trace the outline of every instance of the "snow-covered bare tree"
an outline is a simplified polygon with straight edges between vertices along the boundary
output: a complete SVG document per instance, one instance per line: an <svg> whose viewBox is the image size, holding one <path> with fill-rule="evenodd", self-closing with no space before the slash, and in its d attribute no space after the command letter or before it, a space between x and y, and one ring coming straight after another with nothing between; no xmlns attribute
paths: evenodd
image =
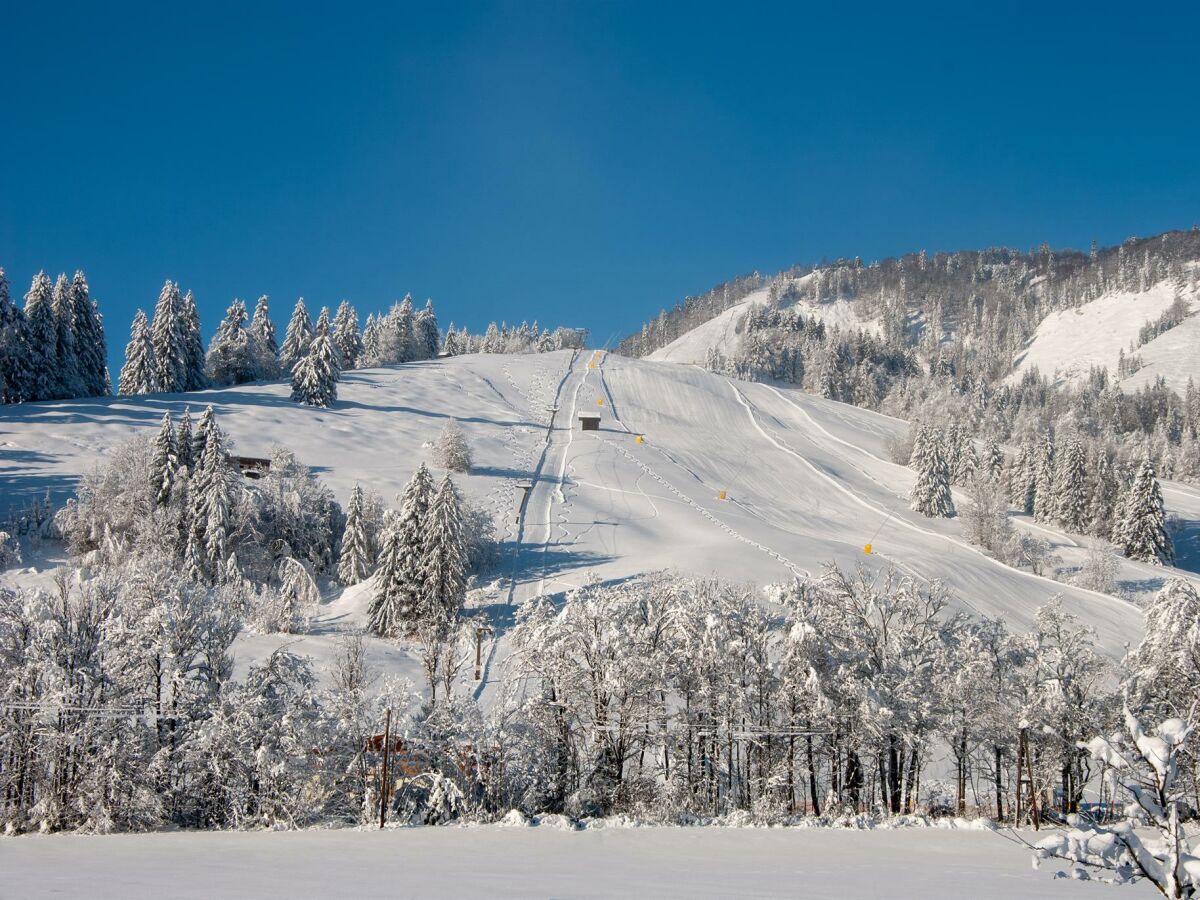
<svg viewBox="0 0 1200 900"><path fill-rule="evenodd" d="M461 473L466 473L470 471L472 463L472 455L464 433L456 420L452 417L444 427L436 442L434 449L434 458L437 465L450 471Z"/></svg>

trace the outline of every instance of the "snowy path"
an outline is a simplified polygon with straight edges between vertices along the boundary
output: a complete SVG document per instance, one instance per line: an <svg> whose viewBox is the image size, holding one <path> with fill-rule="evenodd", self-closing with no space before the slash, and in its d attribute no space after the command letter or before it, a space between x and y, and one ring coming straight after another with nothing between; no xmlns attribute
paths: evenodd
<svg viewBox="0 0 1200 900"><path fill-rule="evenodd" d="M645 897L664 898L796 897L864 900L906 898L1101 900L1155 896L1147 886L1121 887L1052 879L1056 864L1033 870L1029 852L1000 834L975 830L911 829L865 831L746 828L613 828L571 832L552 829L488 827L233 833L170 833L106 836L55 835L0 839L0 893L13 898L87 897L102 900L167 894L177 900L219 897L261 900L337 897L506 898L570 897L575 898Z"/></svg>

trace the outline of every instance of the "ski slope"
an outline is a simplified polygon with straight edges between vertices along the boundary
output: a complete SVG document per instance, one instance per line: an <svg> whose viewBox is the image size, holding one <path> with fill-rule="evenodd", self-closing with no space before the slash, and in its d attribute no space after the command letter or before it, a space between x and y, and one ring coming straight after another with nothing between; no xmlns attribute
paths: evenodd
<svg viewBox="0 0 1200 900"><path fill-rule="evenodd" d="M1015 383L1028 369L1036 367L1043 375L1060 383L1073 383L1085 379L1092 367L1106 368L1114 380L1121 350L1128 356L1142 326L1159 318L1171 305L1177 292L1192 304L1192 313L1184 322L1133 351L1143 361L1143 368L1120 382L1124 389L1133 390L1162 376L1170 387L1182 395L1190 377L1200 383L1200 292L1195 287L1164 280L1143 292L1111 292L1079 307L1050 313L1039 324L1026 349L1017 359L1009 380Z"/></svg>
<svg viewBox="0 0 1200 900"><path fill-rule="evenodd" d="M1028 628L1038 607L1058 593L1068 609L1095 628L1102 647L1115 657L1140 636L1140 613L1133 604L1005 567L965 543L957 520L925 520L906 506L913 473L887 461L887 444L907 425L889 417L769 385L738 382L689 366L565 351L531 356L469 356L345 374L334 410L310 409L290 402L285 384L258 384L198 393L42 403L0 409L0 505L20 504L48 489L59 501L68 496L77 478L135 432L153 434L164 410L198 412L209 402L241 455L266 455L274 444L288 445L326 480L344 504L356 482L393 501L451 415L459 420L475 454L475 470L457 479L466 494L492 511L503 549L493 588L472 601L495 625L482 683L467 685L488 699L502 680L507 638L518 605L537 594L562 592L593 577L612 581L663 568L763 585L819 572L830 561L844 567L893 565L922 579L941 578L955 590L959 609L1005 620L1015 629ZM235 648L239 668L284 643L322 663L331 657L340 633L362 627L371 592L370 584L329 592L309 635L242 635ZM367 648L376 667L421 682L419 665L410 647L373 639ZM1167 508L1189 522L1200 520L1200 491L1167 484ZM1153 591L1166 571L1126 561L1119 576L1130 590ZM1087 541L1044 529L1068 566L1083 561ZM48 559L37 559L32 566L0 575L9 583L46 583ZM581 432L576 420L582 411L601 413L601 431ZM518 515L522 482L533 483L523 514Z"/></svg>

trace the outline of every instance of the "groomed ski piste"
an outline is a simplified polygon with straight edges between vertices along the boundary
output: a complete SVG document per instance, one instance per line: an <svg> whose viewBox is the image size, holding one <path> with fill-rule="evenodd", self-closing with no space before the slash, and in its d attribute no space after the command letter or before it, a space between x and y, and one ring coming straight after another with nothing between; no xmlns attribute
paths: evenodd
<svg viewBox="0 0 1200 900"><path fill-rule="evenodd" d="M1066 609L1094 628L1101 648L1115 658L1141 637L1141 612L1128 600L1080 589L1003 565L966 543L957 520L928 520L907 508L914 473L888 461L888 446L907 423L783 387L736 381L684 364L626 359L599 350L522 356L474 355L343 374L334 409L312 409L291 403L284 383L256 384L189 394L49 402L0 408L0 495L6 508L50 493L58 503L70 496L77 478L135 433L154 434L164 411L197 413L211 403L237 454L264 457L274 445L288 446L330 485L343 505L357 482L392 503L419 463L431 461L431 444L451 416L459 421L474 452L474 471L457 479L462 491L494 512L501 554L488 587L472 601L494 626L479 683L468 665L461 688L489 706L500 694L510 631L519 606L538 594L561 594L591 578L613 582L664 568L763 585L821 573L823 566L896 568L921 579L939 578L953 588L959 609L1027 630L1038 608L1059 594ZM885 878L842 883L858 854L892 855L944 895L968 880L975 896L1046 896L1060 888L1029 868L1028 853L997 834L971 831L856 832L817 837L813 831L741 830L728 842L675 829L614 829L562 834L539 828L401 829L382 835L333 831L288 836L263 834L33 837L0 842L2 876L0 896L72 895L86 882L90 896L128 896L135 884L120 874L180 857L177 896L319 896L329 893L307 874L320 858L331 868L321 876L349 886L362 874L364 896L391 891L384 875L398 866L415 880L398 890L416 896L482 895L606 896L645 887L652 896L730 896L721 867L758 868L757 881L737 882L752 894L795 889L811 896L894 896ZM234 647L239 670L284 644L324 665L343 631L362 629L372 589L370 582L327 595L308 635L242 635ZM1133 594L1150 594L1173 572L1195 579L1200 489L1164 482L1167 510L1188 524L1178 571L1123 561L1118 579ZM398 643L369 639L370 662L381 671L423 683L417 653ZM53 566L64 561L49 545L25 566L0 575L4 583L48 584ZM1018 520L1051 540L1065 567L1082 564L1089 540ZM629 853L636 861L625 872L608 871L609 861ZM580 873L601 872L591 883L581 873L567 883L565 860L576 860ZM580 414L600 415L600 431L581 431ZM447 870L478 870L470 882L444 876ZM845 866L824 866L825 852L845 855ZM214 854L232 866L209 866ZM254 869L264 853L273 865Z"/></svg>

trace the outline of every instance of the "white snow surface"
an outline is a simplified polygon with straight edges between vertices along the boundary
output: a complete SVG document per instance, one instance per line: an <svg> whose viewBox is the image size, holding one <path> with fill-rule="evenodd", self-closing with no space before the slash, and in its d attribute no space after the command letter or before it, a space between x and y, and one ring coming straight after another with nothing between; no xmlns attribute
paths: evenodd
<svg viewBox="0 0 1200 900"><path fill-rule="evenodd" d="M649 354L646 358L653 361L704 365L709 348L713 348L727 356L731 356L740 348L743 336L737 329L738 320L755 304L764 305L769 302L768 290L753 292L736 305L679 337L669 344ZM877 333L879 326L875 320L860 318L854 301L836 300L817 304L805 302L783 304L783 308L794 308L807 316L817 318L829 327L850 330L863 329ZM798 283L812 276L804 276Z"/></svg>
<svg viewBox="0 0 1200 900"><path fill-rule="evenodd" d="M1125 888L1053 878L1064 865L1051 861L1034 870L1030 851L1009 836L988 831L914 828L866 831L775 828L611 828L567 831L549 827L496 827L231 833L223 832L99 836L61 835L0 839L0 896L27 899L86 896L95 900L168 895L176 900L222 897L260 900L338 897L655 898L805 897L810 898L971 898L977 900L1021 898L1136 898L1155 896L1145 884Z"/></svg>
<svg viewBox="0 0 1200 900"><path fill-rule="evenodd" d="M464 492L492 509L503 548L494 591L479 604L497 628L481 685L469 684L485 701L496 694L516 606L532 596L566 590L594 576L609 582L664 568L764 585L820 571L826 563L876 568L891 564L922 579L942 578L956 591L958 607L973 614L1004 618L1014 630L1028 629L1038 608L1059 593L1067 609L1095 628L1101 648L1116 658L1141 635L1141 613L1134 604L1003 566L967 544L956 520L929 520L907 509L913 473L886 460L888 441L908 426L899 420L772 385L736 382L694 367L567 351L529 356L476 355L345 374L333 410L294 405L283 383L258 384L198 393L38 403L0 409L0 510L50 490L62 501L79 476L135 432L154 434L163 411L211 404L239 454L264 456L274 444L286 444L327 481L343 504L357 481L393 502L450 415L459 420L475 455L475 470L457 479ZM327 595L309 635L242 635L234 647L239 670L285 643L324 666L342 632L363 627L371 591L370 582ZM404 644L372 640L368 650L376 667L422 684L417 658ZM1200 519L1200 491L1165 484L1167 509L1190 523ZM1126 583L1153 591L1172 570L1124 561L1119 576ZM1081 563L1088 541L1021 521L1049 537L1067 566ZM47 583L46 561L0 575L10 583ZM599 411L602 431L580 432L576 417L582 411ZM534 482L524 519L517 525L518 484Z"/></svg>
<svg viewBox="0 0 1200 900"><path fill-rule="evenodd" d="M1132 390L1163 376L1170 387L1182 394L1190 376L1200 382L1200 301L1200 293L1187 285L1181 286L1172 281L1163 281L1142 292L1111 292L1077 308L1053 312L1043 319L1026 349L1017 359L1009 381L1017 381L1028 368L1037 367L1043 375L1062 383L1072 383L1085 379L1092 366L1106 368L1114 379L1121 350L1130 355L1130 341L1135 343L1142 325L1157 319L1171 304L1178 289L1193 311L1185 321L1134 351L1143 361L1143 368L1121 382L1123 389Z"/></svg>

